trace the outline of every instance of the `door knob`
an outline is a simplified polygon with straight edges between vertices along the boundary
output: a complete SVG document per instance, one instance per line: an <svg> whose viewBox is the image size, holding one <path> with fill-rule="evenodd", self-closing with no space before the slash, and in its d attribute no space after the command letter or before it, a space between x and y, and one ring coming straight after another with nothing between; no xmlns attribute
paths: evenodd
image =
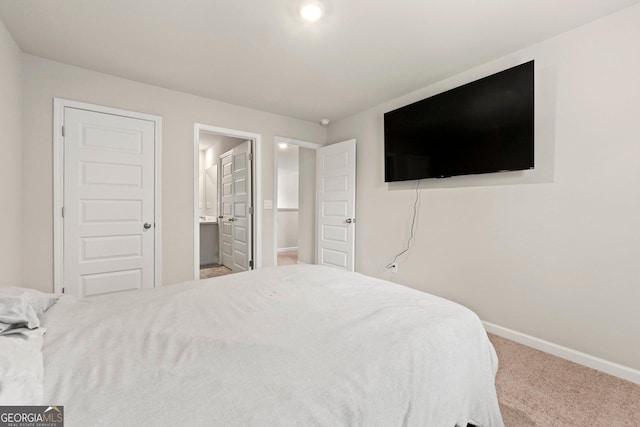
<svg viewBox="0 0 640 427"><path fill-rule="evenodd" d="M153 226L149 223L144 223L143 227L145 228L143 229L149 229Z"/></svg>
<svg viewBox="0 0 640 427"><path fill-rule="evenodd" d="M236 219L232 217L233 218L229 218L228 221L230 222L234 222Z"/></svg>
<svg viewBox="0 0 640 427"><path fill-rule="evenodd" d="M347 224L350 224L355 222L355 219L349 218L347 218L346 221Z"/></svg>

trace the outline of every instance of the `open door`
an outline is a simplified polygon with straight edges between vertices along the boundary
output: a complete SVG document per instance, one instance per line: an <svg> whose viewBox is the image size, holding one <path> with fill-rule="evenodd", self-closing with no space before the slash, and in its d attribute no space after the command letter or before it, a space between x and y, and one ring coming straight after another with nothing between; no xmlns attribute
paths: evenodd
<svg viewBox="0 0 640 427"><path fill-rule="evenodd" d="M335 144L322 147L317 150L317 243L316 260L317 264L330 266L353 272L355 268L355 198L356 184L355 179L356 157L356 140L353 139Z"/></svg>
<svg viewBox="0 0 640 427"><path fill-rule="evenodd" d="M220 209L218 220L219 226L219 244L220 264L232 270L233 272L233 264L232 260L233 256L232 245L233 241L232 232L233 204L233 179L232 150L220 155L219 165L220 183L219 187Z"/></svg>
<svg viewBox="0 0 640 427"><path fill-rule="evenodd" d="M233 182L233 216L232 220L233 256L232 260L233 268L233 272L241 271L245 271L253 268L252 251L252 220L253 210L252 206L251 151L251 141L246 142L232 149L233 162L232 160L233 170L232 176Z"/></svg>
<svg viewBox="0 0 640 427"><path fill-rule="evenodd" d="M251 172L252 168L251 141L246 141L220 156L220 162L219 166L221 183L220 187L221 211L219 218L220 234L220 248L221 264L229 268L234 272L245 271L253 268L252 251L252 218L253 214L252 201L252 181Z"/></svg>

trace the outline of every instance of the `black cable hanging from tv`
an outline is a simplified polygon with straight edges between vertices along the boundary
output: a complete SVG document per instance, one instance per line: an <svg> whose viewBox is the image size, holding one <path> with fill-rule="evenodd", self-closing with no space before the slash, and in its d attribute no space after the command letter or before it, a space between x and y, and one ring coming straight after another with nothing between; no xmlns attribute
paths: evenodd
<svg viewBox="0 0 640 427"><path fill-rule="evenodd" d="M406 248L402 251L395 255L394 259L391 263L387 264L386 268L389 269L396 263L398 258L404 254L409 252L411 248L411 243L415 237L415 233L417 224L416 220L419 209L419 202L420 198L419 187L422 180L418 180L416 185L415 192L416 193L413 208L413 216L410 231L410 235L407 241Z"/></svg>

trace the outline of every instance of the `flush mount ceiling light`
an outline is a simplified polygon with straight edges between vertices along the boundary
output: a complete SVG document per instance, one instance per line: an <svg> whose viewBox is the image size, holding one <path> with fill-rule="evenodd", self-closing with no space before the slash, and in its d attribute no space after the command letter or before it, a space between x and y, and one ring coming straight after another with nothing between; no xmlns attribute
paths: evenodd
<svg viewBox="0 0 640 427"><path fill-rule="evenodd" d="M305 21L312 22L316 22L321 19L324 13L323 4L319 1L312 0L310 1L306 1L301 4L299 11L300 15Z"/></svg>

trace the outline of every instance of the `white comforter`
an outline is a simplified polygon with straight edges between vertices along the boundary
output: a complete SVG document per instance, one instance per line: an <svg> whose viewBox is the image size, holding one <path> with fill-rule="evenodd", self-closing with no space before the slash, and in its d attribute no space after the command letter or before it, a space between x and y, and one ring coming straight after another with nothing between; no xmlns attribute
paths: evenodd
<svg viewBox="0 0 640 427"><path fill-rule="evenodd" d="M402 426L450 427L471 419L485 426L503 426L493 383L498 360L477 316L462 306L431 295L355 273L347 273L323 267L302 265L265 269L145 291L124 293L83 301L64 296L45 316L45 405L64 405L66 426L375 426L385 427Z"/></svg>

